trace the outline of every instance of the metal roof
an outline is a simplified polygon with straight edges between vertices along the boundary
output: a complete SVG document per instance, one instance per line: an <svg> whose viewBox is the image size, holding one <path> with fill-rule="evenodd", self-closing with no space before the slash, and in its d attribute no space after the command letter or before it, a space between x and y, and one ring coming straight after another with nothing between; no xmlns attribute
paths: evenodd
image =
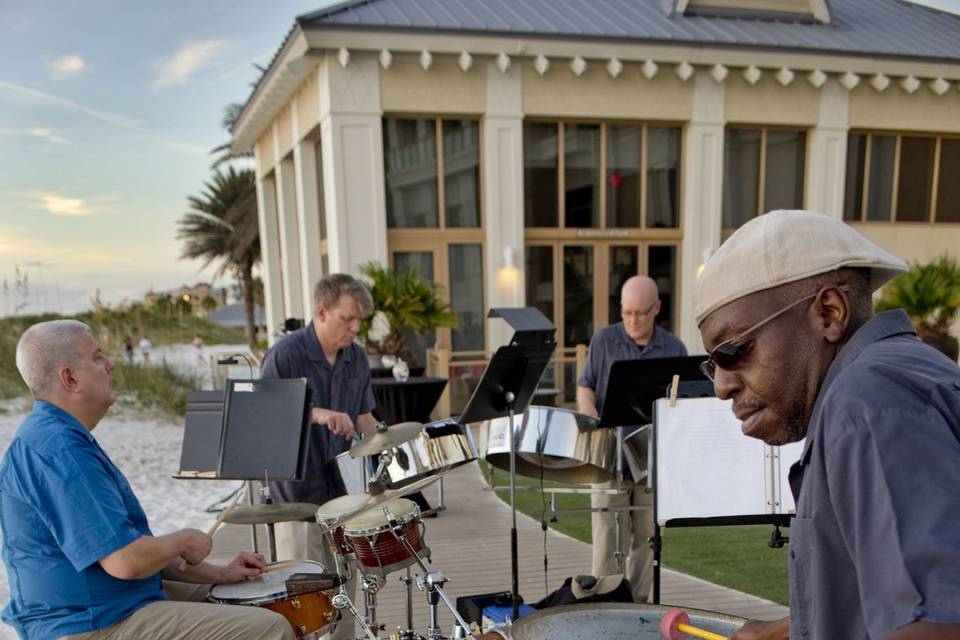
<svg viewBox="0 0 960 640"><path fill-rule="evenodd" d="M301 29L332 28L564 38L591 40L643 41L657 43L799 50L808 52L882 56L960 62L960 16L898 0L830 0L831 24L755 14L681 15L674 13L675 0L352 0L296 18Z"/></svg>

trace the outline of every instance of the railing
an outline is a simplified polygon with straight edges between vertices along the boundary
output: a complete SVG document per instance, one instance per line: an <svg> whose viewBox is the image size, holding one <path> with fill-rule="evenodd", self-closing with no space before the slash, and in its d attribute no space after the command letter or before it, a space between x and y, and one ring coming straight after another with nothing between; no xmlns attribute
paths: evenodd
<svg viewBox="0 0 960 640"><path fill-rule="evenodd" d="M426 349L426 375L447 378L449 382L434 411L436 417L446 417L459 414L464 409L492 354L484 351L453 351L442 347ZM576 381L583 369L587 353L587 345L580 344L574 347L557 348L548 366L534 399L534 403L570 407L575 406Z"/></svg>

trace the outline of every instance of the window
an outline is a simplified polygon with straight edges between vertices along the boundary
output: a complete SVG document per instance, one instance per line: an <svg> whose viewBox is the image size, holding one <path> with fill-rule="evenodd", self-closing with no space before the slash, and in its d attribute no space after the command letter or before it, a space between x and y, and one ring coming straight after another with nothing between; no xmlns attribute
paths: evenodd
<svg viewBox="0 0 960 640"><path fill-rule="evenodd" d="M762 128L749 128L731 127L725 131L724 158L724 184L722 218L723 229L735 229L754 217L768 211L778 209L797 209L803 207L804 168L805 158L805 132Z"/></svg>
<svg viewBox="0 0 960 640"><path fill-rule="evenodd" d="M386 188L386 204L388 228L396 229L405 228L431 229L442 228L480 228L479 125L476 121L464 120L385 118L383 124L384 165ZM444 216L438 215L442 208Z"/></svg>
<svg viewBox="0 0 960 640"><path fill-rule="evenodd" d="M681 128L621 123L526 122L524 126L524 170L525 224L526 228L583 229L612 229L679 228L679 201Z"/></svg>
<svg viewBox="0 0 960 640"><path fill-rule="evenodd" d="M844 206L844 219L849 221L910 222L920 223L937 222L960 222L960 139L941 137L886 133L851 132L848 137Z"/></svg>

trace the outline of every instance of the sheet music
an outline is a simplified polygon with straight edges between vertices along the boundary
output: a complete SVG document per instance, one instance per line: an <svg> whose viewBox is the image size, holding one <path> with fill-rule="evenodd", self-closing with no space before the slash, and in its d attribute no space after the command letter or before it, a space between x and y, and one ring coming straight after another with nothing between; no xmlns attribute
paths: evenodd
<svg viewBox="0 0 960 640"><path fill-rule="evenodd" d="M743 435L740 428L741 422L732 414L730 402L714 398L679 399L673 408L665 398L656 401L658 521L661 525L674 518L700 518L768 514L772 509L767 503L766 487L770 479L770 466L765 455L766 446L763 442Z"/></svg>

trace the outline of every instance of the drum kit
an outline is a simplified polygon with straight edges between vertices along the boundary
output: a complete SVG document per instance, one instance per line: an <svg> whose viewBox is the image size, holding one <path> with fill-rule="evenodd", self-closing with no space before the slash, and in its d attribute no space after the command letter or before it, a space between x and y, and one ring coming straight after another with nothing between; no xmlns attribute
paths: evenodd
<svg viewBox="0 0 960 640"><path fill-rule="evenodd" d="M377 622L377 594L385 587L387 575L399 572L406 591L406 628L390 636L391 640L446 639L439 625L439 606L447 607L455 620L452 638L465 638L471 631L443 589L447 580L441 572L424 564L432 556L426 540L426 527L417 504L403 497L439 480L443 474L478 459L478 450L469 429L451 418L426 424L408 423L380 427L374 436L355 442L345 456L363 461L363 469L369 471L375 458L376 469L364 479L365 492L345 495L322 504L286 503L237 506L224 518L225 523L256 524L315 518L330 549L334 566L329 568L308 560L269 563L263 574L237 584L215 585L209 594L213 602L267 607L287 617L298 638L316 638L333 630L344 615L357 620L361 639L378 640L385 627ZM531 406L521 415L490 420L480 429L481 453L492 466L509 469L510 436L516 449L516 474L568 483L608 482L623 474L617 450L622 446L631 466L645 464L645 447L638 437L624 443L615 430L598 428L596 419L562 408ZM499 630L500 636L515 640L580 638L584 636L633 639L647 637L642 624L651 619L654 630L661 607L642 605L590 605L567 606L526 616ZM429 616L425 636L414 632L412 585L426 594ZM693 618L703 627L729 632L740 626L733 618L711 619L707 613ZM344 587L355 572L363 596L363 613ZM577 491L587 493L598 491L585 488ZM422 572L412 579L410 570Z"/></svg>

